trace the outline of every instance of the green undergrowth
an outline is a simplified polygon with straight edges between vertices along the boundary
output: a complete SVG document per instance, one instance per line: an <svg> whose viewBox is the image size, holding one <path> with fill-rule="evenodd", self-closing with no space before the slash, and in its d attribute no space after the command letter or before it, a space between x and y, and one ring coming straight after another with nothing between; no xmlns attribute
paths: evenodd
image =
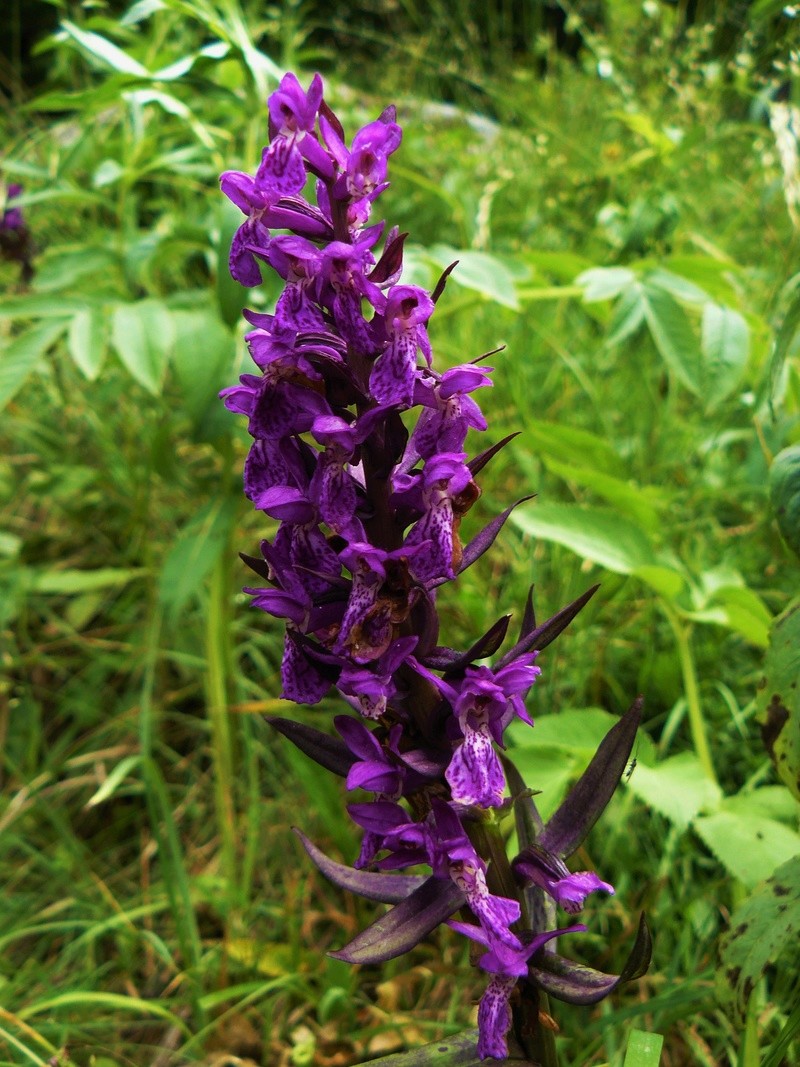
<svg viewBox="0 0 800 1067"><path fill-rule="evenodd" d="M50 59L47 84L21 91L3 112L3 181L22 181L38 269L28 289L3 262L0 307L0 516L1 746L0 1063L111 1065L254 1062L274 1067L343 1067L455 1034L473 1022L482 980L448 930L386 967L354 969L324 956L372 919L375 907L347 898L312 870L290 828L296 824L334 856L351 862L358 844L337 783L270 731L268 716L281 713L279 627L249 609L238 557L275 530L242 499L240 473L248 437L215 397L246 366L241 306L269 307L276 285L246 295L227 279L227 247L237 219L216 190L221 169L254 167L267 134L263 97L287 66L324 70L334 106L356 124L396 99L405 135L381 209L409 233L405 278L427 286L459 259L430 328L440 367L489 353L495 386L480 396L493 440L520 431L482 476L483 496L462 524L465 539L512 500L529 494L486 557L441 596L445 643L463 648L507 611L519 617L531 583L542 619L599 582L600 589L563 638L539 658L543 672L530 703L537 727L513 731L513 754L548 811L586 764L600 736L639 692L646 696L645 726L614 804L577 859L615 884L618 893L595 908L581 959L608 972L620 967L642 910L656 933L655 959L647 977L595 1008L561 1010L559 1046L567 1066L636 1064L630 1031L664 1035L665 1067L780 1066L797 1051L797 968L765 902L800 850L796 801L762 741L764 661L783 687L797 666L780 648L799 574L768 503L771 460L800 439L798 236L769 119L770 90L795 76L772 22L748 24L731 56L700 26L681 29L663 6L622 4L606 25L585 25L586 46L575 64L557 56L542 26L530 54L505 49L500 13L485 68L454 78L450 54L425 37L416 5L401 5L417 36L401 47L366 25L352 56L323 44L353 30L308 3L245 11L233 0L147 0L133 5L57 4L62 28L40 45ZM763 935L761 957L735 936L732 914ZM288 712L318 726L339 709L331 702ZM770 749L798 759L786 733ZM385 42L388 61L371 63L375 39Z"/></svg>

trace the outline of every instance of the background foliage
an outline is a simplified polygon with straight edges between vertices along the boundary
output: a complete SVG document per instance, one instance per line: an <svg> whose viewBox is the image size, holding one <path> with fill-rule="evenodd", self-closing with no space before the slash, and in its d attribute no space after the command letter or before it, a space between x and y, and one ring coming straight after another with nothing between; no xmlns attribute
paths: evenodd
<svg viewBox="0 0 800 1067"><path fill-rule="evenodd" d="M565 1064L620 1064L630 1026L662 1032L667 1066L793 1063L799 1029L796 888L778 911L778 888L798 885L797 562L786 546L796 535L800 389L796 87L799 19L783 3L493 3L342 5L293 0L256 6L229 0L15 3L1 76L4 181L25 183L24 207L37 249L34 280L25 286L13 261L0 264L0 404L1 766L0 1063L102 1064L247 1063L344 1066L457 1031L469 1022L481 980L445 930L408 960L358 970L324 957L367 919L310 868L288 829L294 824L349 861L356 846L339 788L271 732L264 717L279 710L279 636L246 606L237 556L271 531L240 494L245 433L215 398L245 362L241 306L267 307L276 287L247 294L228 279L226 254L237 216L216 191L221 169L252 169L266 138L265 96L285 69L322 70L337 110L360 124L394 98L406 133L384 201L389 219L411 232L407 279L431 286L443 265L461 260L432 324L432 340L445 366L505 344L484 406L494 435L523 430L493 465L474 524L529 488L539 494L451 596L447 642L456 646L521 604L532 581L543 618L599 580L603 586L563 640L543 657L533 733L517 731L515 757L551 811L612 720L642 691L647 724L616 802L581 859L617 884L586 939L586 963L613 970L644 908L658 938L651 974L604 1006L560 1015ZM787 447L771 479L780 531L769 502L769 465ZM318 724L334 707L307 713Z"/></svg>

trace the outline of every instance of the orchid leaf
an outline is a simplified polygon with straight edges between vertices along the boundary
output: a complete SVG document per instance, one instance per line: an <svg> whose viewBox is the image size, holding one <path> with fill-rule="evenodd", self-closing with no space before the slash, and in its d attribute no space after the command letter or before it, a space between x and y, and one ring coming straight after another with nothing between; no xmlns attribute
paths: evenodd
<svg viewBox="0 0 800 1067"><path fill-rule="evenodd" d="M532 649L541 650L554 641L572 621L588 602L600 586L594 585L577 599L523 637L500 660L498 667L505 666L513 660Z"/></svg>
<svg viewBox="0 0 800 1067"><path fill-rule="evenodd" d="M540 843L551 852L566 857L572 854L584 839L609 802L626 767L641 718L643 699L639 697L603 740L587 769L548 822L542 834Z"/></svg>
<svg viewBox="0 0 800 1067"><path fill-rule="evenodd" d="M297 827L293 829L313 863L334 885L367 899L383 903L398 903L404 900L427 880L423 876L414 876L394 875L358 870L332 860L313 844Z"/></svg>
<svg viewBox="0 0 800 1067"><path fill-rule="evenodd" d="M662 1035L638 1030L632 1030L629 1036L625 1059L623 1067L658 1067L664 1040Z"/></svg>
<svg viewBox="0 0 800 1067"><path fill-rule="evenodd" d="M469 542L463 550L461 563L458 569L458 574L462 573L476 561L493 543L508 518L517 506L532 499L532 495L520 499L510 506L497 516L478 534Z"/></svg>
<svg viewBox="0 0 800 1067"><path fill-rule="evenodd" d="M556 954L545 952L540 954L529 968L529 975L547 992L558 999L571 1004L586 1005L596 1003L614 990L620 984L639 978L646 972L652 958L652 937L643 915L640 920L634 945L620 975L610 975L587 966L570 961Z"/></svg>
<svg viewBox="0 0 800 1067"><path fill-rule="evenodd" d="M475 476L508 444L519 435L520 431L516 431L507 435L490 447L480 453L467 464L471 474Z"/></svg>
<svg viewBox="0 0 800 1067"><path fill-rule="evenodd" d="M448 671L458 671L464 668L476 660L482 659L494 654L503 642L507 631L511 616L506 615L497 620L488 631L481 636L469 649L448 666Z"/></svg>
<svg viewBox="0 0 800 1067"><path fill-rule="evenodd" d="M420 942L434 929L457 911L465 902L464 893L449 879L430 877L404 900L375 921L341 950L329 953L333 957L350 963L365 964L381 963L394 958L408 951Z"/></svg>
<svg viewBox="0 0 800 1067"><path fill-rule="evenodd" d="M317 763L341 777L346 777L356 758L342 741L310 726L291 720L280 717L268 717L266 721L281 734L286 737L299 749Z"/></svg>

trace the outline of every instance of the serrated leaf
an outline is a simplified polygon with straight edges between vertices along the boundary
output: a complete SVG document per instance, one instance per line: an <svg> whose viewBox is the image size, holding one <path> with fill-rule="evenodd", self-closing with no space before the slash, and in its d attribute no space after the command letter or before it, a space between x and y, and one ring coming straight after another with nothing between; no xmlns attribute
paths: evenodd
<svg viewBox="0 0 800 1067"><path fill-rule="evenodd" d="M636 275L629 268L621 267L595 267L581 273L575 280L576 285L584 287L583 300L588 303L612 299L619 295L636 281Z"/></svg>
<svg viewBox="0 0 800 1067"><path fill-rule="evenodd" d="M121 360L133 377L138 382L153 395L159 395L167 363L173 347L174 329L171 312L164 304L157 300L147 299L136 303L119 305L114 310L112 322L112 342Z"/></svg>
<svg viewBox="0 0 800 1067"><path fill-rule="evenodd" d="M704 394L706 410L712 410L735 390L741 381L748 362L750 345L750 330L743 316L734 310L709 301L703 309L701 344L704 363L703 372Z"/></svg>
<svg viewBox="0 0 800 1067"><path fill-rule="evenodd" d="M101 310L88 308L76 313L70 321L68 336L68 349L75 364L88 380L92 381L97 378L104 363L107 350L107 322L105 314Z"/></svg>
<svg viewBox="0 0 800 1067"><path fill-rule="evenodd" d="M685 752L667 759L652 767L639 763L628 781L628 788L641 800L681 829L686 830L703 811L715 811L721 802L722 794L717 784L707 778L696 755L691 752Z"/></svg>
<svg viewBox="0 0 800 1067"><path fill-rule="evenodd" d="M643 293L645 316L654 344L669 370L695 395L701 395L701 356L698 342L687 316L680 304L665 290L656 285L652 285L645 281L642 288Z"/></svg>
<svg viewBox="0 0 800 1067"><path fill-rule="evenodd" d="M796 955L800 930L800 856L795 856L777 868L770 878L756 888L750 897L736 908L731 918L729 931L720 942L721 967L718 984L724 997L735 995L737 1007L741 1015L745 1014L750 996L769 964L778 962L788 950Z"/></svg>
<svg viewBox="0 0 800 1067"><path fill-rule="evenodd" d="M40 365L48 349L66 330L69 320L64 318L38 324L19 335L4 348L0 354L0 412L10 402L29 377Z"/></svg>
<svg viewBox="0 0 800 1067"><path fill-rule="evenodd" d="M477 292L485 298L515 310L519 309L519 302L517 297L515 276L503 260L487 253L468 250L458 250L445 245L435 245L429 249L429 254L442 269L457 260L458 264L450 278L459 285Z"/></svg>
<svg viewBox="0 0 800 1067"><path fill-rule="evenodd" d="M800 802L800 604L797 604L777 619L773 626L765 662L765 676L758 695L759 716L763 741L781 780Z"/></svg>
<svg viewBox="0 0 800 1067"><path fill-rule="evenodd" d="M727 810L724 800L721 809L709 815L701 815L694 822L694 830L727 871L750 889L773 873L778 866L800 853L800 835L781 823L756 813L745 813L737 809Z"/></svg>
<svg viewBox="0 0 800 1067"><path fill-rule="evenodd" d="M181 532L165 560L159 582L159 599L173 619L177 617L191 596L201 590L205 578L211 570L225 547L237 513L237 503L229 499L218 499L204 506Z"/></svg>
<svg viewBox="0 0 800 1067"><path fill-rule="evenodd" d="M631 574L639 567L657 564L652 546L642 528L608 509L564 504L545 504L532 507L521 507L508 520L530 535L561 544L583 557L601 565L616 573Z"/></svg>

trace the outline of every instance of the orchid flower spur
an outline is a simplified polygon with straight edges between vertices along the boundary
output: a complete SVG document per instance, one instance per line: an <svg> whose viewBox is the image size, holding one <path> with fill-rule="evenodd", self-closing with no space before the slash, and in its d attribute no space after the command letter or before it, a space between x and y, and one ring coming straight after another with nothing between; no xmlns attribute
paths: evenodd
<svg viewBox="0 0 800 1067"><path fill-rule="evenodd" d="M432 293L402 280L404 234L369 222L375 203L388 186L389 157L400 147L402 133L393 107L355 133L349 148L342 124L326 102L319 74L307 89L289 73L268 102L270 138L254 176L229 170L221 178L222 190L246 216L231 246L230 271L243 285L257 285L263 269L273 269L285 284L272 315L249 312L247 342L257 370L221 393L228 409L246 416L253 442L244 466L244 489L255 508L279 523L275 537L262 543L260 557L243 557L265 584L248 590L256 607L282 622L285 634L281 673L284 698L315 705L333 689L352 713L336 716L330 730L273 717L271 725L319 764L362 793L346 809L364 836L353 868L336 863L299 834L310 859L334 884L392 907L333 956L354 963L378 963L402 955L444 922L484 949L479 965L491 976L478 1013L480 1059L504 1058L511 1029L533 1060L553 1067L555 1044L536 1020L547 993L575 1003L590 1003L647 968L651 943L644 923L620 977L568 962L552 949L555 937L587 927L558 928L556 905L573 915L593 890L615 891L594 872L571 872L565 863L603 811L625 768L642 712L638 700L609 733L586 771L546 825L505 749L506 729L515 720L534 726L524 701L542 671L538 656L569 624L595 589L537 626L530 595L518 636L501 655L511 616L503 616L465 651L441 644L437 588L456 579L491 547L517 500L463 543L461 521L480 496L478 478L509 437L469 457L468 434L488 430L474 393L491 386L491 369L474 364L437 369L429 329L450 268ZM510 862L499 822L513 810L521 852ZM422 864L428 875L396 873Z"/></svg>

